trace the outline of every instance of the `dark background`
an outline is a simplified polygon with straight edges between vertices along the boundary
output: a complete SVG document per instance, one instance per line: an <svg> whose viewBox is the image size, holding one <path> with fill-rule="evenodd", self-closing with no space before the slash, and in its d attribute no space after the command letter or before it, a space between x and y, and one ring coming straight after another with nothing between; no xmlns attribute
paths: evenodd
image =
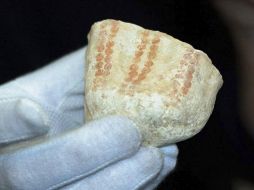
<svg viewBox="0 0 254 190"><path fill-rule="evenodd" d="M254 168L253 143L244 128L239 115L237 89L238 79L236 67L235 50L228 30L221 19L208 1L204 0L189 1L185 0L147 0L111 1L107 0L67 1L50 0L38 1L7 1L0 0L0 84L38 68L63 55L84 46L87 42L86 36L92 24L96 21L108 18L118 19L134 23L150 29L159 30L167 33L181 40L191 44L196 48L205 51L213 61L214 65L220 70L224 80L224 84L218 95L214 111L203 131L193 138L177 144L180 150L178 164L175 170L161 185L158 189L178 190L182 189L209 190L223 190L232 189L232 184L241 179L254 183Z"/></svg>

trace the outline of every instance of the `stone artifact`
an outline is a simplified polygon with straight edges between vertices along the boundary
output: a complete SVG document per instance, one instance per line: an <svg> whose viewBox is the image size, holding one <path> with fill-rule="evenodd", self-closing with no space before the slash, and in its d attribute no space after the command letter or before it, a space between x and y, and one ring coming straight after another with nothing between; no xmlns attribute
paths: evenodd
<svg viewBox="0 0 254 190"><path fill-rule="evenodd" d="M157 31L148 30L136 25L115 20L104 20L93 25L88 36L89 41L86 54L85 85L85 104L86 122L106 116L111 115L121 115L129 117L135 124L141 133L143 138L143 145L149 145L158 147L181 141L191 137L196 134L203 128L212 112L214 105L217 93L223 82L222 77L209 58L204 52L195 49L190 45L178 40L167 34Z"/></svg>

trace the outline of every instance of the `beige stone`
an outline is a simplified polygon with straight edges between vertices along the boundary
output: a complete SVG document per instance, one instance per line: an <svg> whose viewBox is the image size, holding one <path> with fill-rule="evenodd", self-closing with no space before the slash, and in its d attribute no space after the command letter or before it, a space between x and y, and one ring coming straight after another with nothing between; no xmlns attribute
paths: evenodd
<svg viewBox="0 0 254 190"><path fill-rule="evenodd" d="M194 49L191 45L178 40L167 34L156 31L147 30L139 26L132 24L114 20L104 20L93 25L88 36L89 41L86 55L85 104L86 122L106 116L111 115L123 115L129 117L140 131L143 137L143 145L161 146L181 141L191 137L199 132L205 125L213 109L217 93L223 82L222 77L217 69L212 65L211 61L205 53L199 50Z"/></svg>

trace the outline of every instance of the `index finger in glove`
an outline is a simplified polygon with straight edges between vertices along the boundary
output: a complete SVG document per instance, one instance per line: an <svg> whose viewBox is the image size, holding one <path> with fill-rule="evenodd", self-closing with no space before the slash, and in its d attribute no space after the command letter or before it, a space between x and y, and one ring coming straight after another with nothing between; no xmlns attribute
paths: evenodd
<svg viewBox="0 0 254 190"><path fill-rule="evenodd" d="M39 136L45 135L49 131L48 120L47 115L44 110L39 104L32 100L21 96L13 97L0 98L0 148L3 144L5 145L19 141L28 139Z"/></svg>
<svg viewBox="0 0 254 190"><path fill-rule="evenodd" d="M83 106L84 99L83 98L84 89L83 85L85 48L79 50L67 55L60 59L48 65L43 68L33 72L0 86L0 144L7 144L22 140L24 140L47 134L49 130L48 121L48 113L45 108L52 110L60 106L62 106L61 112L68 113L76 119L72 118L71 119L83 124L83 117L84 113Z"/></svg>
<svg viewBox="0 0 254 190"><path fill-rule="evenodd" d="M133 125L131 121L122 117L110 117L92 122L82 127L63 134L55 138L42 140L44 141L12 152L7 150L0 158L0 189L18 189L35 190L57 188L87 176L103 168L112 163L130 156L138 151L140 144L140 135Z"/></svg>

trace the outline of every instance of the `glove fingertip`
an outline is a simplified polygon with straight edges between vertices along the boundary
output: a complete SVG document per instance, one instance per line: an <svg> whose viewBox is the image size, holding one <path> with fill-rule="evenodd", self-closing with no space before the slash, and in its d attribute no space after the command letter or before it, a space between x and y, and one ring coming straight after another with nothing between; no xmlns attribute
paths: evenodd
<svg viewBox="0 0 254 190"><path fill-rule="evenodd" d="M0 129L1 132L0 137L0 143L6 144L11 143L22 140L24 140L40 136L47 134L49 130L49 126L47 124L47 116L41 106L35 102L29 99L25 98L11 98L7 99L0 100L0 109L2 109L2 112L0 116L0 119L2 123Z"/></svg>
<svg viewBox="0 0 254 190"><path fill-rule="evenodd" d="M160 148L161 151L164 155L168 157L177 158L179 151L176 145L174 144L175 145L171 145Z"/></svg>

